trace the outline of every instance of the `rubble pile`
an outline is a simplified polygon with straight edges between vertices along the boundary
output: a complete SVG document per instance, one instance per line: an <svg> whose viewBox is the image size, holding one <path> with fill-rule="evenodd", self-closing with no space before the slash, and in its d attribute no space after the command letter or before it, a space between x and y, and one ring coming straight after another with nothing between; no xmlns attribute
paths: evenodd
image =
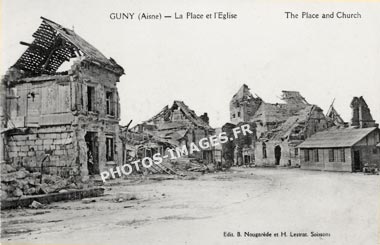
<svg viewBox="0 0 380 245"><path fill-rule="evenodd" d="M8 164L4 164L1 169L1 199L16 197L21 197L27 195L32 195L45 194L66 191L70 189L81 189L90 185L90 183L85 184L81 182L77 182L72 178L65 179L58 176L54 175L41 174L40 172L30 172L24 168L15 168Z"/></svg>
<svg viewBox="0 0 380 245"><path fill-rule="evenodd" d="M176 159L176 161L172 162L172 168L176 171L183 171L202 172L213 172L215 169L214 164L207 164L200 160L193 158L183 158L179 159Z"/></svg>

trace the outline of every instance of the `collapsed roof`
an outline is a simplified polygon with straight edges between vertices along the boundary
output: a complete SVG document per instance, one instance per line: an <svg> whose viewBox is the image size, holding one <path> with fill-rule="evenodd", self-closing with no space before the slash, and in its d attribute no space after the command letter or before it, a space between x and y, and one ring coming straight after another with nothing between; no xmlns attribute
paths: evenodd
<svg viewBox="0 0 380 245"><path fill-rule="evenodd" d="M296 129L302 131L304 130L313 111L313 110L317 109L318 110L322 110L316 106L310 105L291 116L287 118L287 120L279 125L278 127L265 133L264 138L267 138L273 140L289 139L289 138Z"/></svg>
<svg viewBox="0 0 380 245"><path fill-rule="evenodd" d="M260 123L262 126L267 125L271 125L268 130L260 135L260 138L264 140L275 140L277 141L286 139L295 142L304 139L310 117L314 111L322 112L322 109L315 105L309 104L303 96L297 91L282 91L282 98L286 103L277 103L275 104L263 102L251 119L252 122Z"/></svg>
<svg viewBox="0 0 380 245"><path fill-rule="evenodd" d="M199 127L209 129L211 128L201 117L197 116L195 112L188 107L183 101L179 101L175 100L171 108L170 109L167 105L157 114L145 122L146 123L154 122L157 119L162 117L166 119L170 117L172 111L179 109L187 119L195 125ZM165 120L165 122L163 125L159 125L159 129L163 130L164 129L171 129L185 127L187 126L187 124L183 122L179 121L170 122L169 120Z"/></svg>
<svg viewBox="0 0 380 245"><path fill-rule="evenodd" d="M232 101L232 102L237 101L248 101L253 99L254 100L260 101L262 100L259 96L255 97L251 94L250 89L246 84L243 84L236 94L233 96Z"/></svg>
<svg viewBox="0 0 380 245"><path fill-rule="evenodd" d="M332 122L336 125L344 125L345 123L341 116L339 114L333 106L334 105L331 105L327 113L326 114L327 117L332 120Z"/></svg>
<svg viewBox="0 0 380 245"><path fill-rule="evenodd" d="M183 101L174 101L172 107L166 106L157 114L151 118L145 121L141 124L137 125L130 130L131 133L135 133L146 134L154 138L157 142L170 144L174 146L178 146L180 142L179 141L184 138L191 128L200 128L206 130L212 130L211 126L204 120L208 120L207 112L201 116L197 116L195 112L188 107ZM173 119L172 117L175 112L181 113L182 117Z"/></svg>
<svg viewBox="0 0 380 245"><path fill-rule="evenodd" d="M178 106L187 118L197 126L205 128L211 128L205 121L200 118L202 117L198 117L194 111L195 110L191 110L183 101L174 101L174 103L172 107L172 109L176 109Z"/></svg>
<svg viewBox="0 0 380 245"><path fill-rule="evenodd" d="M282 91L282 95L281 99L285 101L289 104L303 104L307 105L309 104L303 96L297 91L284 91L286 90Z"/></svg>
<svg viewBox="0 0 380 245"><path fill-rule="evenodd" d="M19 42L22 44L28 46L28 48L12 67L25 71L28 75L35 76L46 74L54 74L63 63L70 60L72 58L84 56L88 61L99 65L120 75L124 74L123 68L115 62L112 58L108 59L98 50L73 31L43 17L40 17L43 21L35 33L33 34L34 40L31 44L23 42Z"/></svg>

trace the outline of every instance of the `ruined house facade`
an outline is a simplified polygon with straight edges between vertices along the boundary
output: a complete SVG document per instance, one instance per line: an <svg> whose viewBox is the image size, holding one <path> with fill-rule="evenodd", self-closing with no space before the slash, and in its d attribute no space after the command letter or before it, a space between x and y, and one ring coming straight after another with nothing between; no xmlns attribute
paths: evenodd
<svg viewBox="0 0 380 245"><path fill-rule="evenodd" d="M108 59L94 47L88 43L72 30L63 27L55 22L43 18L42 22L38 29L32 36L36 39L31 43L24 43L28 48L9 70L2 80L2 87L6 93L6 99L3 103L2 137L5 149L2 155L2 160L15 166L21 166L33 172L41 172L59 175L63 177L96 175L103 170L122 162L123 146L120 137L120 112L119 97L116 85L124 71L112 58ZM56 72L65 61L74 61L69 71Z"/></svg>
<svg viewBox="0 0 380 245"><path fill-rule="evenodd" d="M282 165L299 166L299 153L296 147L299 144L316 132L324 130L329 127L329 123L322 110L318 106L306 104L294 104L290 102L283 104L268 104L263 106L265 112L263 117L259 111L253 119L257 126L257 136L259 140L255 146L256 165Z"/></svg>
<svg viewBox="0 0 380 245"><path fill-rule="evenodd" d="M295 166L300 164L299 157L299 152L296 146L315 133L324 130L333 125L332 120L324 115L322 109L315 105L310 104L296 91L283 91L282 98L286 103L270 103L264 102L261 98L252 96L247 85L243 85L233 97L230 104L230 110L231 120L234 124L244 122L255 124L251 128L255 130L255 134L249 142L251 143L239 147L235 147L234 154L234 160L235 164L248 164L253 162L257 165L280 165Z"/></svg>
<svg viewBox="0 0 380 245"><path fill-rule="evenodd" d="M201 139L208 137L215 134L215 130L209 125L209 119L207 113L199 116L182 101L174 101L172 107L166 106L156 115L131 129L132 132L144 133L153 136L155 140L161 142L162 148L161 155L169 155L167 151L168 148L179 147L185 146L190 150L190 145L193 141L197 146ZM214 156L212 147L198 151L183 157L195 158L210 163L214 162Z"/></svg>

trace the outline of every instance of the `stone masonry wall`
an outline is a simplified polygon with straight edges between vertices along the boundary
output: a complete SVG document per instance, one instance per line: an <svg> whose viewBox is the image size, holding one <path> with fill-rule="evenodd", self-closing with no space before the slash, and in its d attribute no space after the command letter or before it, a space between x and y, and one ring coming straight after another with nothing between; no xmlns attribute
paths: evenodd
<svg viewBox="0 0 380 245"><path fill-rule="evenodd" d="M57 126L53 127L47 127L35 129L31 129L29 133L23 134L8 134L8 145L6 150L8 159L12 166L17 167L23 167L29 171L34 172L42 172L46 174L51 174L58 175L62 177L75 176L80 175L80 171L79 167L76 163L77 153L76 155L75 135L71 127L72 126ZM41 165L43 160L47 153L50 153L50 160L48 159Z"/></svg>
<svg viewBox="0 0 380 245"><path fill-rule="evenodd" d="M266 142L266 148L267 156L265 159L263 156L263 144L262 142L258 142L256 143L255 152L255 161L256 165L260 166L267 165L275 165L276 160L275 157L275 148L277 145L280 146L281 150L281 156L279 165L282 166L286 166L290 163L291 166L298 166L300 165L300 161L299 152L297 155L296 152L295 147L291 146L289 146L288 142L278 142L268 141L270 142Z"/></svg>

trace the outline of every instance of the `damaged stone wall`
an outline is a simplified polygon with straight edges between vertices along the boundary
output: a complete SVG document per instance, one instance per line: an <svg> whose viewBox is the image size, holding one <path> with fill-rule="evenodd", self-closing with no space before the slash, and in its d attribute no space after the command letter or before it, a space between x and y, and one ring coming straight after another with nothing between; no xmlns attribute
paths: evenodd
<svg viewBox="0 0 380 245"><path fill-rule="evenodd" d="M100 172L114 166L122 163L122 158L123 150L121 137L121 131L119 126L120 116L120 108L119 97L116 84L119 80L119 75L107 71L98 66L88 62L82 62L75 65L73 70L78 71L74 77L74 83L76 82L77 87L80 92L77 94L85 96L76 96L76 102L79 115L77 119L76 127L80 128L78 140L80 154L79 161L87 164L87 149L85 137L87 133L93 133L96 137L98 168ZM107 138L112 138L113 142L113 159L107 159L107 149L106 142ZM89 88L93 88L92 102L89 98ZM86 167L82 167L82 171L86 172ZM107 102L107 94L111 96Z"/></svg>
<svg viewBox="0 0 380 245"><path fill-rule="evenodd" d="M41 162L46 152L50 152L50 160L43 164L43 172L50 174L55 174L63 177L74 176L87 176L88 148L85 137L88 132L96 134L96 139L98 172L122 162L123 151L120 136L120 128L118 123L120 119L120 107L116 84L120 76L111 73L99 66L85 61L74 63L70 75L60 76L45 76L29 78L22 78L15 81L9 81L8 94L10 98L8 102L9 126L15 128L7 132L8 146L7 160L14 166L22 166L31 171L41 171ZM113 159L106 158L106 140L111 136L113 143ZM93 88L92 94L88 95L88 88ZM106 97L108 92L110 98Z"/></svg>
<svg viewBox="0 0 380 245"><path fill-rule="evenodd" d="M354 126L362 128L371 127L376 127L378 126L373 119L369 108L367 104L362 96L358 97L354 97L350 105L352 109L352 113L351 126Z"/></svg>
<svg viewBox="0 0 380 245"><path fill-rule="evenodd" d="M8 144L6 150L8 154L9 163L14 167L22 167L31 172L42 172L45 174L55 174L63 177L76 176L80 175L80 170L78 165L76 164L77 160L75 141L76 136L71 126L59 126L57 127L51 127L30 129L27 134L17 134L9 135L8 140ZM42 162L47 155L49 156L42 164Z"/></svg>
<svg viewBox="0 0 380 245"><path fill-rule="evenodd" d="M186 144L188 149L190 149L190 144L193 142L197 144L198 146L199 147L199 141L204 138L206 138L210 136L210 134L208 131L208 130L200 128L191 128L187 134L187 139ZM199 159L203 159L203 152L204 150L199 151L201 152L196 151L191 154L189 154L189 157L193 157ZM201 149L203 149L202 148L198 148Z"/></svg>
<svg viewBox="0 0 380 245"><path fill-rule="evenodd" d="M255 151L257 165L270 165L293 166L300 166L299 152L296 148L296 146L315 133L327 129L329 126L329 121L318 106L310 106L300 111L296 114L288 118L285 122L279 123L277 127L269 131L266 131L264 136L257 145ZM266 157L264 157L263 150L263 144L265 144L266 150ZM276 161L276 146L277 148L277 155L280 161Z"/></svg>
<svg viewBox="0 0 380 245"><path fill-rule="evenodd" d="M76 144L77 144L78 161L81 170L82 176L86 176L89 174L88 169L88 149L86 139L86 134L90 133L95 135L95 144L97 149L97 153L94 159L97 171L92 174L97 174L110 168L122 164L122 156L123 152L122 141L120 138L120 131L118 125L114 125L100 124L95 121L91 123L85 122L80 122L78 126L81 129L76 130L77 138ZM111 137L113 140L113 160L107 159L107 150L106 139ZM81 119L84 120L89 120L87 119Z"/></svg>
<svg viewBox="0 0 380 245"><path fill-rule="evenodd" d="M252 134L248 134L244 135L242 134L238 134L238 137L234 139L235 149L235 163L238 165L247 164L251 164L255 158L254 150L257 139L256 134L256 124L253 122L240 122L234 127L240 127L243 125L247 125L248 123L250 131L252 131ZM247 156L251 159L247 163L245 159L243 159Z"/></svg>
<svg viewBox="0 0 380 245"><path fill-rule="evenodd" d="M34 33L32 43L23 42L19 43L28 47L14 65L8 69L1 82L0 119L0 130L2 135L0 160L1 162L2 198L56 192L66 188L72 189L86 187L93 182L93 178L89 179L89 175L98 176L99 172L122 163L123 150L120 132L120 110L119 97L116 84L124 73L124 69L111 58L106 58L103 54L73 31L41 16L43 22ZM71 62L71 69L66 71L58 71L64 62Z"/></svg>
<svg viewBox="0 0 380 245"><path fill-rule="evenodd" d="M286 166L300 166L299 151L298 149L291 145L287 142L278 142L270 141L266 142L260 141L256 143L255 152L256 162L255 160L256 165L261 166L271 166L275 165ZM281 151L279 162L276 161L276 147ZM266 157L264 157L264 151L266 151Z"/></svg>
<svg viewBox="0 0 380 245"><path fill-rule="evenodd" d="M250 145L240 145L234 142L234 163L239 165L254 158L255 164L260 165L268 165L299 166L300 162L299 157L299 152L295 147L311 135L315 133L326 129L334 125L323 113L323 112L318 106L310 105L302 95L297 91L282 91L282 99L287 103L266 103L260 98L254 98L250 92L248 87L244 84L234 96L230 103L231 122L235 124L246 122L255 123L255 129L256 137L252 139L254 143ZM244 113L244 106L248 106L253 114L248 114ZM250 115L247 119L245 115ZM225 154L229 156L233 153Z"/></svg>
<svg viewBox="0 0 380 245"><path fill-rule="evenodd" d="M234 156L235 146L235 142L231 140L228 140L226 143L222 144L222 156L225 161L222 167L226 168L230 168L234 163ZM222 128L222 132L225 132L227 136L229 139L234 138L234 135L232 129L235 128L236 125L230 123L226 123Z"/></svg>
<svg viewBox="0 0 380 245"><path fill-rule="evenodd" d="M256 112L259 107L263 101L260 97L255 97L251 94L247 85L243 84L241 88L239 90L233 97L230 102L230 120L231 122L236 124L240 122L246 122L250 120Z"/></svg>

